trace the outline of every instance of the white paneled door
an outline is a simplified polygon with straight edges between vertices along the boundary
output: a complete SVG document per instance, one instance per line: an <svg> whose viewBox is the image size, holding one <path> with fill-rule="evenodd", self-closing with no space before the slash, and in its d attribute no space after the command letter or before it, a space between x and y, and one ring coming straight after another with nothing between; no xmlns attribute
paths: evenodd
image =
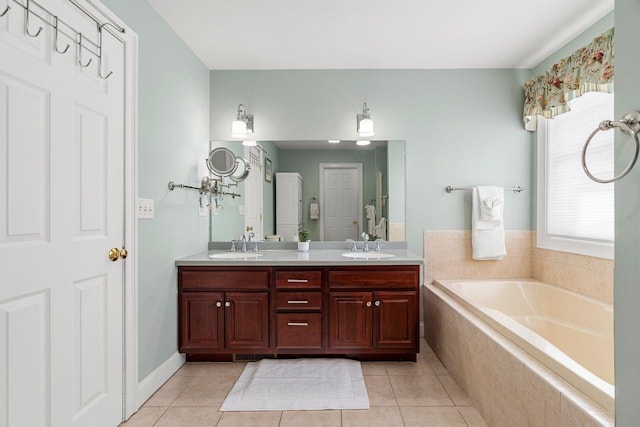
<svg viewBox="0 0 640 427"><path fill-rule="evenodd" d="M68 0L38 0L50 14L31 1L32 10L52 23L54 14L60 17L57 47L60 52L70 45L65 54L54 51L55 37L54 29L31 15L26 29L25 1L0 0L0 12L9 4L11 8L0 23L0 427L79 426L117 426L122 418L123 375L123 261L110 262L107 254L111 248L122 249L124 224L124 48L122 43L105 32L103 51L103 75L114 72L106 81L98 76L97 25ZM83 48L77 46L80 31L83 35Z"/></svg>
<svg viewBox="0 0 640 427"><path fill-rule="evenodd" d="M362 164L320 164L321 197L321 216L322 220L321 227L322 239L328 241L343 241L347 239L358 240L362 227Z"/></svg>

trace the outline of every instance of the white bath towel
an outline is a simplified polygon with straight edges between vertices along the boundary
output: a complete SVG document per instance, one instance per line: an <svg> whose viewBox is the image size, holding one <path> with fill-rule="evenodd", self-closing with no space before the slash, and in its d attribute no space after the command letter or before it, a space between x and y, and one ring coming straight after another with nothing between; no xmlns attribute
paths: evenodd
<svg viewBox="0 0 640 427"><path fill-rule="evenodd" d="M502 221L502 207L504 196L504 190L502 187L492 186L478 186L478 195L480 206L480 219L484 221Z"/></svg>
<svg viewBox="0 0 640 427"><path fill-rule="evenodd" d="M315 220L319 219L319 204L316 202L311 202L309 206L309 218Z"/></svg>
<svg viewBox="0 0 640 427"><path fill-rule="evenodd" d="M367 221L367 233L371 236L375 235L376 217L376 209L374 205L366 205L365 208L366 217Z"/></svg>
<svg viewBox="0 0 640 427"><path fill-rule="evenodd" d="M375 236L380 239L387 240L387 221L385 217L381 217L380 221L376 227L375 228Z"/></svg>
<svg viewBox="0 0 640 427"><path fill-rule="evenodd" d="M504 189L501 187L474 187L472 193L472 257L476 260L498 260L503 258L506 254L505 240L503 219L504 195ZM489 195L487 199L492 199L490 206L486 206L489 219L483 219L482 214L482 207L480 194Z"/></svg>

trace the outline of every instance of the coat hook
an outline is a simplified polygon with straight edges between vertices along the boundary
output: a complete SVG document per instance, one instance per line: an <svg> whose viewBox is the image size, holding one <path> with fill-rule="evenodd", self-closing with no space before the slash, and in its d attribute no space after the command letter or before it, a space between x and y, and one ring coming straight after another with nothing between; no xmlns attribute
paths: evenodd
<svg viewBox="0 0 640 427"><path fill-rule="evenodd" d="M35 34L31 34L29 28L29 17L31 12L30 11L30 0L26 0L25 15L24 22L25 28L25 32L28 36L36 38L43 30L43 27L39 27L39 28Z"/></svg>
<svg viewBox="0 0 640 427"><path fill-rule="evenodd" d="M102 31L104 26L110 24L108 23L104 23L106 24L98 25L98 34L99 38L98 43L99 47L98 64L98 73L99 77L106 80L107 79L113 74L113 71L109 72L106 76L103 76L102 71L103 44L103 31Z"/></svg>
<svg viewBox="0 0 640 427"><path fill-rule="evenodd" d="M54 15L54 47L55 51L61 54L65 53L69 50L70 46L68 43L64 49L65 50L59 50L58 45L58 37L59 33L58 28L58 17Z"/></svg>
<svg viewBox="0 0 640 427"><path fill-rule="evenodd" d="M0 17L4 17L9 11L11 8L10 6L6 6L5 10L0 14Z"/></svg>
<svg viewBox="0 0 640 427"><path fill-rule="evenodd" d="M93 59L94 58L90 58L89 61L85 64L82 63L82 41L83 37L82 33L79 33L79 36L80 40L77 46L78 46L77 57L78 55L78 64L82 67L86 68L90 65Z"/></svg>

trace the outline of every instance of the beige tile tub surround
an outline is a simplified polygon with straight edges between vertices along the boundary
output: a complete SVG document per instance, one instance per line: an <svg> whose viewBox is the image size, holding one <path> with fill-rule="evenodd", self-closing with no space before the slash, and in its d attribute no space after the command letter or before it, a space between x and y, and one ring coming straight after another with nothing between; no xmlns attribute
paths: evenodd
<svg viewBox="0 0 640 427"><path fill-rule="evenodd" d="M532 233L533 251L533 277L544 282L548 283L585 295L613 304L614 276L614 260L593 257L544 249L536 248L536 240L535 233Z"/></svg>
<svg viewBox="0 0 640 427"><path fill-rule="evenodd" d="M424 235L425 277L424 283L431 283L435 279L451 279L528 278L532 277L532 231L521 231L505 230L507 256L501 260L491 261L478 261L472 259L471 236L470 230L442 230L434 231L426 230Z"/></svg>
<svg viewBox="0 0 640 427"><path fill-rule="evenodd" d="M507 256L499 261L476 261L471 258L471 232L467 230L426 230L424 234L425 277L424 283L431 283L435 279L453 279L532 278L609 303L613 303L613 275L614 261L610 260L563 252L536 248L536 232L530 231L505 230Z"/></svg>
<svg viewBox="0 0 640 427"><path fill-rule="evenodd" d="M451 374L452 379L464 390L488 424L494 427L531 426L578 426L582 427L614 425L613 417L562 379L476 317L441 291L431 286L423 291L425 330L425 338Z"/></svg>

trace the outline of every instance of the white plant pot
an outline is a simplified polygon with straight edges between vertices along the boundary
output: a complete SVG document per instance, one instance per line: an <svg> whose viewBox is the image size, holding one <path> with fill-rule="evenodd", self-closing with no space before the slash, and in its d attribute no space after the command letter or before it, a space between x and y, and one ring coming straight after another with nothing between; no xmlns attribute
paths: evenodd
<svg viewBox="0 0 640 427"><path fill-rule="evenodd" d="M298 245L298 251L303 252L307 252L309 251L309 247L310 241L300 242L299 240Z"/></svg>

